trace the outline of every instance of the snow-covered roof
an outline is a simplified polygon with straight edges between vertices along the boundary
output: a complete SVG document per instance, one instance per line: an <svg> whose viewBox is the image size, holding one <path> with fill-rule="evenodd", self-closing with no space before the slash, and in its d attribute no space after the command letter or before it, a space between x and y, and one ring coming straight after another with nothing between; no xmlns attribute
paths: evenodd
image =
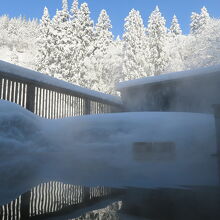
<svg viewBox="0 0 220 220"><path fill-rule="evenodd" d="M39 82L58 87L65 89L67 89L80 94L96 98L105 101L117 104L121 104L122 103L120 97L115 96L106 94L92 90L75 85L55 78L45 74L43 74L39 72L28 69L3 61L0 60L0 71L1 73L5 73L16 76L20 77Z"/></svg>
<svg viewBox="0 0 220 220"><path fill-rule="evenodd" d="M125 81L117 84L116 87L117 90L120 91L127 88L145 85L150 84L160 83L162 82L176 80L184 78L197 76L201 76L209 74L218 73L220 74L220 65L216 65L216 66L207 67L203 68L199 68L194 70L183 71L177 72L168 73L157 76L153 76L147 77L142 78L133 80Z"/></svg>

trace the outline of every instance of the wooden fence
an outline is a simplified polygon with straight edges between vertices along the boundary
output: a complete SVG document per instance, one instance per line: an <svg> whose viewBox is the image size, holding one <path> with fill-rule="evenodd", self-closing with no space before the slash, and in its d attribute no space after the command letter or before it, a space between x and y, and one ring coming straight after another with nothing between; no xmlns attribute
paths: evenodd
<svg viewBox="0 0 220 220"><path fill-rule="evenodd" d="M4 99L18 104L32 112L42 117L50 119L90 114L120 112L122 108L121 102L119 97L109 95L80 87L54 78L47 75L43 74L20 67L1 61L0 62L0 99Z"/></svg>
<svg viewBox="0 0 220 220"><path fill-rule="evenodd" d="M23 194L16 199L7 204L0 206L0 220L12 220L35 219L40 219L44 216L56 215L60 213L65 213L65 211L72 211L86 206L92 204L101 200L110 198L112 196L117 195L123 193L123 189L115 189L107 187L86 187L78 185L74 185L66 184L59 182L52 181L45 183L39 184L38 186L34 187L29 191Z"/></svg>

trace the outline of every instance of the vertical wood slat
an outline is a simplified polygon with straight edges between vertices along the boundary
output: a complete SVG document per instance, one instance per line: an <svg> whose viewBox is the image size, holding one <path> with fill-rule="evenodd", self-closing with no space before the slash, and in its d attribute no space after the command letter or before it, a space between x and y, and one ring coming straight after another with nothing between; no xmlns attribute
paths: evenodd
<svg viewBox="0 0 220 220"><path fill-rule="evenodd" d="M5 101L6 97L6 79L4 77L3 84L3 89L2 96Z"/></svg>
<svg viewBox="0 0 220 220"><path fill-rule="evenodd" d="M67 117L67 96L68 95L64 94L64 113L63 117Z"/></svg>
<svg viewBox="0 0 220 220"><path fill-rule="evenodd" d="M35 101L35 86L32 84L27 84L27 91L26 104L26 108L30 111L34 113Z"/></svg>
<svg viewBox="0 0 220 220"><path fill-rule="evenodd" d="M12 81L8 80L7 91L7 100L10 101L10 94L11 82Z"/></svg>
<svg viewBox="0 0 220 220"><path fill-rule="evenodd" d="M18 103L18 82L15 82L15 103Z"/></svg>
<svg viewBox="0 0 220 220"><path fill-rule="evenodd" d="M38 99L39 105L39 116L42 116L42 109L41 111L42 107L42 96L41 98L42 94L42 90L43 89L39 88L39 95Z"/></svg>
<svg viewBox="0 0 220 220"><path fill-rule="evenodd" d="M39 94L38 87L35 87L35 108L34 112L38 115L38 94L39 96L38 92Z"/></svg>
<svg viewBox="0 0 220 220"><path fill-rule="evenodd" d="M60 118L64 117L63 116L63 95L64 94L60 93L60 99L61 103L60 108Z"/></svg>
<svg viewBox="0 0 220 220"><path fill-rule="evenodd" d="M15 87L15 83L16 82L12 81L11 95L11 102L15 102L15 93L14 95Z"/></svg>
<svg viewBox="0 0 220 220"><path fill-rule="evenodd" d="M54 91L51 91L52 96L51 101L51 119L55 118L54 117Z"/></svg>
<svg viewBox="0 0 220 220"><path fill-rule="evenodd" d="M22 93L22 83L19 83L19 99L18 104L22 106L22 99L21 95Z"/></svg>
<svg viewBox="0 0 220 220"><path fill-rule="evenodd" d="M56 92L56 118L59 118L59 114L58 116L59 110L58 112L59 108L59 94L60 93Z"/></svg>
<svg viewBox="0 0 220 220"><path fill-rule="evenodd" d="M67 118L69 116L68 111L69 101L69 97L70 96L66 95L66 116Z"/></svg>
<svg viewBox="0 0 220 220"><path fill-rule="evenodd" d="M86 99L84 101L84 114L87 115L85 114L90 114L90 113L91 108L90 110L91 106L90 107L91 103L90 100Z"/></svg>
<svg viewBox="0 0 220 220"><path fill-rule="evenodd" d="M66 114L67 107L66 109L67 105L66 107L66 100L67 102L66 98L66 94L64 94L64 102L63 109L64 107L63 117L64 117L68 116Z"/></svg>
<svg viewBox="0 0 220 220"><path fill-rule="evenodd" d="M45 89L45 94L46 92L45 98L46 96L45 101L45 108L46 106L45 110L46 116L44 117L48 118L48 102L49 104L48 95L48 91L49 90Z"/></svg>
<svg viewBox="0 0 220 220"><path fill-rule="evenodd" d="M74 116L73 106L74 104L73 96L71 96L71 116Z"/></svg>
<svg viewBox="0 0 220 220"><path fill-rule="evenodd" d="M58 98L59 96L59 102L58 111L59 109L58 114L58 118L62 117L61 116L61 95L60 92Z"/></svg>
<svg viewBox="0 0 220 220"><path fill-rule="evenodd" d="M47 108L48 110L47 105L47 89L44 89L44 117L47 118Z"/></svg>
<svg viewBox="0 0 220 220"><path fill-rule="evenodd" d="M41 100L42 104L42 117L45 117L45 92L43 88L41 89L42 91L42 95L41 99L43 100Z"/></svg>
<svg viewBox="0 0 220 220"><path fill-rule="evenodd" d="M52 118L51 117L51 91L50 90L46 91L48 92L48 98L47 96L48 104L48 119Z"/></svg>

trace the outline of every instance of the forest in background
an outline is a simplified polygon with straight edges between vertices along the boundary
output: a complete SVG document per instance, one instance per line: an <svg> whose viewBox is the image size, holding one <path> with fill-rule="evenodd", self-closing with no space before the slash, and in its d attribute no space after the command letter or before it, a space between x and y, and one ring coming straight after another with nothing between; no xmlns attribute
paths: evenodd
<svg viewBox="0 0 220 220"><path fill-rule="evenodd" d="M62 0L62 9L58 10L54 17L50 17L48 9L45 7L42 18L39 22L38 19L28 20L23 17L15 18L10 18L6 15L0 16L0 59L44 73L84 87L111 94L115 94L114 86L117 82L149 76L164 74L168 72L179 71L220 64L220 19L212 18L204 6L199 13L192 12L190 27L190 34L184 35L178 22L178 18L174 15L170 28L166 26L166 21L160 11L158 5L149 17L148 22L144 22L139 11L132 9L125 19L123 36L114 37L111 31L112 28L111 21L105 9L102 10L96 23L90 18L90 11L87 3L79 4L78 0L74 0L71 6L68 6L67 0Z"/></svg>

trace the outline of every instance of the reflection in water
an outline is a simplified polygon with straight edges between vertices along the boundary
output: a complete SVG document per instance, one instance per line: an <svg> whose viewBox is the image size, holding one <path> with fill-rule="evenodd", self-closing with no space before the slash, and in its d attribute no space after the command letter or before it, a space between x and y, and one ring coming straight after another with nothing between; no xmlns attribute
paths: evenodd
<svg viewBox="0 0 220 220"><path fill-rule="evenodd" d="M104 208L95 210L90 212L86 213L79 217L78 218L70 219L69 220L103 220L118 220L120 219L120 215L119 215L118 211L121 210L122 206L122 201L118 201L111 204Z"/></svg>
<svg viewBox="0 0 220 220"><path fill-rule="evenodd" d="M79 208L101 200L102 199L108 198L108 196L113 195L120 193L120 190L116 190L112 188L106 187L86 187L75 185L66 184L59 182L52 181L54 182L43 183L33 188L29 191L23 194L13 201L8 204L4 205L0 207L0 220L19 220L26 219L39 216L49 215L70 209Z"/></svg>
<svg viewBox="0 0 220 220"><path fill-rule="evenodd" d="M220 220L220 187L196 186L177 188L158 188L154 189L140 188L131 188L117 189L105 187L88 187L66 184L58 182L43 183L33 188L29 191L23 194L13 201L0 207L0 220L12 220L35 219L46 219L51 216L52 219L77 220L127 220L132 219L171 220Z"/></svg>

